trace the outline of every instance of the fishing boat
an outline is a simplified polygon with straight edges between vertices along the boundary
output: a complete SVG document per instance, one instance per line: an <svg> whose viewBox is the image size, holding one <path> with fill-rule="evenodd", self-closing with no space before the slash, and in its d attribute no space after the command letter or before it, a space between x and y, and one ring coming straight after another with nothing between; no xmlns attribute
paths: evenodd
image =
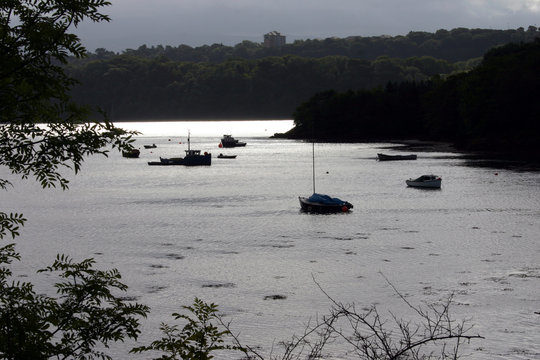
<svg viewBox="0 0 540 360"><path fill-rule="evenodd" d="M230 135L225 134L222 138L219 147L228 148L238 147L242 147L246 146L246 142L241 142Z"/></svg>
<svg viewBox="0 0 540 360"><path fill-rule="evenodd" d="M201 154L201 150L194 150L190 149L190 136L188 132L188 149L184 151L187 153L184 157L164 158L160 157L160 161L148 162L148 165L155 166L168 166L172 165L195 166L207 166L211 165L211 153L203 152L205 153Z"/></svg>
<svg viewBox="0 0 540 360"><path fill-rule="evenodd" d="M217 158L226 159L234 159L238 156L236 155L225 155L221 153L217 156Z"/></svg>
<svg viewBox="0 0 540 360"><path fill-rule="evenodd" d="M140 150L138 149L132 149L130 150L126 150L122 151L122 156L128 158L138 158L140 154Z"/></svg>
<svg viewBox="0 0 540 360"><path fill-rule="evenodd" d="M317 213L321 214L332 213L348 213L353 207L352 203L327 195L317 193L315 189L315 166L314 143L312 145L312 159L313 167L312 165L313 183L313 194L308 197L298 197L302 211L310 213Z"/></svg>
<svg viewBox="0 0 540 360"><path fill-rule="evenodd" d="M442 178L438 176L432 174L430 175L423 175L415 179L410 179L406 180L406 182L407 186L411 187L424 188L436 189L441 187Z"/></svg>
<svg viewBox="0 0 540 360"><path fill-rule="evenodd" d="M402 155L390 155L379 153L377 154L379 162L380 161L384 161L403 160L414 160L418 159L416 154Z"/></svg>

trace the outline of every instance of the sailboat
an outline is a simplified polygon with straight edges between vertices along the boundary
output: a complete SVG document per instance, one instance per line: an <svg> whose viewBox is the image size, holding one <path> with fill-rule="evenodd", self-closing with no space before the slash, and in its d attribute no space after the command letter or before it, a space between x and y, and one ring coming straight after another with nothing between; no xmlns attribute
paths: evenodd
<svg viewBox="0 0 540 360"><path fill-rule="evenodd" d="M206 152L203 154L201 154L201 150L192 150L190 147L190 135L188 131L188 150L185 150L186 154L182 159L182 157L170 158L161 158L161 156L159 161L148 162L148 165L153 165L151 166L159 165L163 166L170 165L199 166L207 166L211 165L211 154Z"/></svg>
<svg viewBox="0 0 540 360"><path fill-rule="evenodd" d="M349 212L353 208L352 204L346 201L323 194L316 193L315 184L315 165L314 142L312 143L313 163L312 169L313 179L313 194L309 197L299 197L300 206L302 211L306 212L315 213L334 213Z"/></svg>

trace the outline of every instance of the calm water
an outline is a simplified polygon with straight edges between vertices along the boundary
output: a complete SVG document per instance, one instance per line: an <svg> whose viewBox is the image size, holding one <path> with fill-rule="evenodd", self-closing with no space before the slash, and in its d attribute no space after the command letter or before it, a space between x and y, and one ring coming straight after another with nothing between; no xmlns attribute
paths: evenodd
<svg viewBox="0 0 540 360"><path fill-rule="evenodd" d="M191 303L195 296L218 304L244 342L267 350L275 343L303 330L309 318L325 313L331 304L313 282L313 276L336 301L354 302L361 307L376 303L383 315L390 311L408 317L403 305L379 273L383 273L412 303L434 302L456 292L453 314L458 319L470 318L475 326L471 333L484 335L486 340L475 340L464 350L474 359L540 359L540 173L478 166L454 153L419 153L417 161L377 162L375 156L387 144L316 144L317 191L346 199L355 205L351 214L311 215L300 213L297 197L312 194L311 145L297 141L267 139L269 135L289 129L292 122L270 122L121 124L143 132L135 144L141 147L140 159L127 159L114 152L109 158L95 157L87 160L80 175L71 177L70 191L44 190L32 182L16 182L16 187L2 194L2 210L23 212L29 220L17 242L24 261L15 268L36 280L41 291L55 279L35 277L35 270L51 264L57 252L69 254L78 260L93 256L101 268L118 267L130 288L128 295L151 307L151 316L144 322L142 343L160 337L159 322L173 322L170 314ZM214 159L211 167L150 167L145 162L184 154L187 129L191 130L192 148L212 152ZM405 179L432 172L443 177L443 189L431 191L406 188ZM244 148L218 149L221 134L230 133L249 144ZM129 359L130 343L112 349L116 359ZM239 156L232 160L214 158L220 152ZM285 300L264 300L271 295L284 295ZM144 150L141 145L155 143L157 149Z"/></svg>

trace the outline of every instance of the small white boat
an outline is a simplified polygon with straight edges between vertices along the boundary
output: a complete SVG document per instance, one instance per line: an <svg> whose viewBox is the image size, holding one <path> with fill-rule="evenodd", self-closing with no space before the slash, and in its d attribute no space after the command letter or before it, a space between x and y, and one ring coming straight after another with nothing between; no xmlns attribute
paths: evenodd
<svg viewBox="0 0 540 360"><path fill-rule="evenodd" d="M408 186L412 187L425 188L440 188L442 180L441 177L434 175L430 174L432 175L423 175L415 179L410 179L406 180L407 187Z"/></svg>

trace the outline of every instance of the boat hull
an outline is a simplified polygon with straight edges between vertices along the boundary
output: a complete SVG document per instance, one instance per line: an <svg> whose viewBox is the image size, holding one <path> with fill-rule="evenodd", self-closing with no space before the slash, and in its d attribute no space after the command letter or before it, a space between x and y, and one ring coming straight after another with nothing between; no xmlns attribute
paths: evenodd
<svg viewBox="0 0 540 360"><path fill-rule="evenodd" d="M207 154L205 155L197 155L187 156L184 158L172 158L168 159L164 158L160 158L160 161L148 162L148 165L155 166L172 166L176 165L187 166L211 166L211 154Z"/></svg>
<svg viewBox="0 0 540 360"><path fill-rule="evenodd" d="M134 149L130 151L122 151L122 156L128 158L138 158L140 154L140 150L136 149Z"/></svg>
<svg viewBox="0 0 540 360"><path fill-rule="evenodd" d="M230 135L225 135L224 134L221 140L220 147L227 148L242 147L246 146L246 142L241 142Z"/></svg>
<svg viewBox="0 0 540 360"><path fill-rule="evenodd" d="M245 147L246 145L246 143L245 142L231 143L225 142L223 142L221 143L223 148L228 148L241 147Z"/></svg>
<svg viewBox="0 0 540 360"><path fill-rule="evenodd" d="M439 189L441 186L442 178L436 175L431 174L429 175L423 175L415 179L411 178L407 180L406 179L406 184L410 187L424 188L431 189Z"/></svg>
<svg viewBox="0 0 540 360"><path fill-rule="evenodd" d="M416 154L404 155L387 155L385 154L379 153L377 154L379 162L380 161L387 161L406 160L414 160L418 159Z"/></svg>
<svg viewBox="0 0 540 360"><path fill-rule="evenodd" d="M340 204L327 204L309 201L308 198L303 197L299 197L299 201L301 206L301 210L305 212L312 213L319 213L323 214L330 213L336 213L349 212L353 208L352 204L346 201Z"/></svg>
<svg viewBox="0 0 540 360"><path fill-rule="evenodd" d="M441 186L441 179L437 180L427 181L422 181L406 180L406 182L407 186L412 187L420 188L433 189L439 189Z"/></svg>

